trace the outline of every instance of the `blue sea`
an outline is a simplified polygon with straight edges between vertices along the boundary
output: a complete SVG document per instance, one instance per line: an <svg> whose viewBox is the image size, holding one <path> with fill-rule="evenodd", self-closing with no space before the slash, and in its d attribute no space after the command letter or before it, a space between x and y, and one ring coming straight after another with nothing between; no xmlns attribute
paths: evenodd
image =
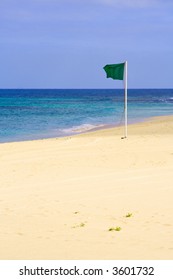
<svg viewBox="0 0 173 280"><path fill-rule="evenodd" d="M84 132L91 129L101 128L107 126L114 126L123 125L124 121L124 93L123 89L8 89L0 89L0 143L7 142L30 140L54 137L61 137ZM173 89L128 89L128 123L135 123L146 119L153 116L173 115Z"/></svg>

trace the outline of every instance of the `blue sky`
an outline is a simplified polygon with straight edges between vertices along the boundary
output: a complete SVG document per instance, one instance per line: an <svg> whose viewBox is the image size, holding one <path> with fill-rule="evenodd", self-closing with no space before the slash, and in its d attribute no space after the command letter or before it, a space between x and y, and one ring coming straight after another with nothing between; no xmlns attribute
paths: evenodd
<svg viewBox="0 0 173 280"><path fill-rule="evenodd" d="M0 88L116 88L122 87L122 82L106 78L103 68L104 64L118 63L128 60L128 88L173 88L173 0L167 0L0 0L0 65L1 69Z"/></svg>

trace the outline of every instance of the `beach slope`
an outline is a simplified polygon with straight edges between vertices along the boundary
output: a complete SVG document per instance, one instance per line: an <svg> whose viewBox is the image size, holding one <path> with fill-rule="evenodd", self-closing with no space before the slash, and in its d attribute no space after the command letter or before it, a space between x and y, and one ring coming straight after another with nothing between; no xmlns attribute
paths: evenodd
<svg viewBox="0 0 173 280"><path fill-rule="evenodd" d="M128 139L120 139L123 134L123 127L95 131L71 137L1 144L0 149L0 207L1 211L0 244L0 259L61 259L65 260L78 259L173 259L173 120L173 116L155 118L142 123L130 125Z"/></svg>

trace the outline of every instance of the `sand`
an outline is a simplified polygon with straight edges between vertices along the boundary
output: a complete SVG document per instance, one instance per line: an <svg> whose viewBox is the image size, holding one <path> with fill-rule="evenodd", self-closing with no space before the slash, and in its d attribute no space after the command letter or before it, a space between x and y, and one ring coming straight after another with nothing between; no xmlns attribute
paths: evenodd
<svg viewBox="0 0 173 280"><path fill-rule="evenodd" d="M70 137L42 140L11 143L0 144L0 260L16 259L47 260L80 260L95 259L99 260L134 259L162 260L173 259L173 116L156 118L137 124L129 125L128 134L128 139L120 139L124 132L122 127L100 130Z"/></svg>

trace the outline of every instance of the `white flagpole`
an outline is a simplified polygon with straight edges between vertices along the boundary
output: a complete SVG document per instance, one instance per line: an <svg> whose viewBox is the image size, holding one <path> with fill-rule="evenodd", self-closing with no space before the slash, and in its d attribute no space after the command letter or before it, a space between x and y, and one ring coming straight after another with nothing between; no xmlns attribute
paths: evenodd
<svg viewBox="0 0 173 280"><path fill-rule="evenodd" d="M125 61L125 78L124 76L125 80L124 78L125 92L125 96L124 105L125 119L125 133L124 138L127 138L127 61Z"/></svg>

